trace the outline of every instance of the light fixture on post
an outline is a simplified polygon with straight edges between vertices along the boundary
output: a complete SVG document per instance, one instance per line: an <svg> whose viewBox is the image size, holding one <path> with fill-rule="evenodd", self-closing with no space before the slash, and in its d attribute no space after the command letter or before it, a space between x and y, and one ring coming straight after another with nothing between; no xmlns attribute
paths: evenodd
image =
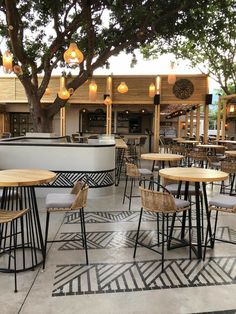
<svg viewBox="0 0 236 314"><path fill-rule="evenodd" d="M112 105L112 100L109 94L105 94L104 97L104 103L103 101L104 105L109 106L107 105Z"/></svg>
<svg viewBox="0 0 236 314"><path fill-rule="evenodd" d="M235 113L236 99L235 98L231 98L230 101L229 99L227 104L229 109L228 109L230 114L234 114Z"/></svg>
<svg viewBox="0 0 236 314"><path fill-rule="evenodd" d="M234 113L235 109L235 108L234 104L231 104L229 110L230 113Z"/></svg>
<svg viewBox="0 0 236 314"><path fill-rule="evenodd" d="M170 74L169 74L167 79L169 84L172 85L174 85L176 81L176 77L174 69L175 67L175 63L176 62L172 61L170 63Z"/></svg>
<svg viewBox="0 0 236 314"><path fill-rule="evenodd" d="M58 97L63 100L67 100L70 96L70 92L66 89L65 84L65 78L63 75L60 79L60 89L58 93Z"/></svg>
<svg viewBox="0 0 236 314"><path fill-rule="evenodd" d="M111 135L112 127L112 100L109 94L104 94L104 105L106 105L106 135L109 136Z"/></svg>
<svg viewBox="0 0 236 314"><path fill-rule="evenodd" d="M6 73L10 74L12 72L13 68L13 56L11 52L7 50L3 55L2 57L3 71Z"/></svg>
<svg viewBox="0 0 236 314"><path fill-rule="evenodd" d="M154 97L156 92L156 87L154 83L151 83L149 86L149 97Z"/></svg>
<svg viewBox="0 0 236 314"><path fill-rule="evenodd" d="M89 100L92 101L96 101L97 97L97 85L95 81L93 80L92 80L89 85Z"/></svg>
<svg viewBox="0 0 236 314"><path fill-rule="evenodd" d="M64 60L67 64L72 65L76 64L80 64L84 59L83 53L79 50L76 43L70 43L70 44L69 48L65 51L63 56L64 58Z"/></svg>
<svg viewBox="0 0 236 314"><path fill-rule="evenodd" d="M126 93L128 92L128 87L125 82L121 82L117 89L119 93L123 93L121 94Z"/></svg>

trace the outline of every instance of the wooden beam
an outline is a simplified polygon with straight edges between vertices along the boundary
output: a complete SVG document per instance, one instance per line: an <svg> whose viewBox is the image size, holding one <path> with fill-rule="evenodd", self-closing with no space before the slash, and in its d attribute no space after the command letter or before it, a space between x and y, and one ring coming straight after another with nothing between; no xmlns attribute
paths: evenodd
<svg viewBox="0 0 236 314"><path fill-rule="evenodd" d="M181 122L181 118L179 115L178 120L178 130L177 137L180 138L181 136L182 123Z"/></svg>
<svg viewBox="0 0 236 314"><path fill-rule="evenodd" d="M209 106L206 102L204 105L204 134L203 143L206 144L207 144L208 140L208 136L209 120Z"/></svg>
<svg viewBox="0 0 236 314"><path fill-rule="evenodd" d="M62 107L60 110L60 136L65 136L66 134L66 111L65 107Z"/></svg>
<svg viewBox="0 0 236 314"><path fill-rule="evenodd" d="M196 140L199 141L200 137L200 106L198 106L196 112Z"/></svg>
<svg viewBox="0 0 236 314"><path fill-rule="evenodd" d="M221 97L219 97L218 100L218 105L217 120L217 141L220 140L221 126Z"/></svg>
<svg viewBox="0 0 236 314"><path fill-rule="evenodd" d="M154 152L159 152L159 148L160 132L160 105L155 105L154 112L154 146L153 148Z"/></svg>
<svg viewBox="0 0 236 314"><path fill-rule="evenodd" d="M186 138L188 131L188 118L189 114L190 113L186 112L185 119L185 126L184 135Z"/></svg>
<svg viewBox="0 0 236 314"><path fill-rule="evenodd" d="M226 120L226 116L227 108L226 101L224 98L223 103L223 110L222 125L222 133L221 131L222 136L222 140L225 140L225 128Z"/></svg>
<svg viewBox="0 0 236 314"><path fill-rule="evenodd" d="M194 136L193 135L193 126L194 112L195 111L191 110L190 115L190 137Z"/></svg>

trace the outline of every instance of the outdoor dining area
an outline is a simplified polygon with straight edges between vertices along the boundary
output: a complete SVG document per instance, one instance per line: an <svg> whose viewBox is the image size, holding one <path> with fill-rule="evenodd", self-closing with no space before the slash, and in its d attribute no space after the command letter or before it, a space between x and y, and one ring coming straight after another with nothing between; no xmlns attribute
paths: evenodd
<svg viewBox="0 0 236 314"><path fill-rule="evenodd" d="M39 286L43 296L48 295L62 299L69 296L97 295L110 311L112 304L103 296L134 293L131 298L136 299L136 292L142 298L144 292L166 291L186 301L184 296L175 289L190 289L192 296L196 288L205 288L199 292L202 299L206 291L211 295L212 288L225 286L226 291L235 281L235 259L234 254L236 246L235 228L236 210L236 141L228 138L224 123L228 108L227 97L219 99L225 108L225 116L218 115L218 127L215 138L208 135L208 95L202 94L194 102L204 104L194 107L190 114L187 110L178 117L174 115L172 127L175 131L175 136L169 137L161 133L162 119L169 115L168 105L164 105L166 94L161 94L168 86L167 77L156 77L156 93L153 99L153 121L152 132L146 134L138 133L113 133L115 121L112 112L116 108L108 103L104 122L106 127L105 134L89 134L82 132L67 134L67 125L71 121L64 115L60 117L60 135L29 133L25 136L3 138L0 142L0 153L2 157L0 176L1 194L0 227L0 275L4 283L4 293L7 297L14 293L23 299L28 286L32 284L32 300L36 299ZM201 105L205 113L200 134L200 109ZM196 76L195 81L206 82L206 76ZM194 307L189 303L185 307L197 312L199 304ZM204 309L206 305L201 300L199 308ZM62 300L55 307L64 307ZM171 304L168 311L173 312L175 308ZM86 308L92 307L85 298ZM180 101L176 103L175 108L182 106ZM154 311L150 304L148 312ZM109 77L103 82L112 82Z"/></svg>
<svg viewBox="0 0 236 314"><path fill-rule="evenodd" d="M8 296L14 291L21 294L28 276L29 269L43 283L48 275L54 283L53 296L113 293L155 290L182 287L209 286L233 283L235 269L231 254L235 249L236 240L235 236L236 190L235 182L236 166L235 151L227 150L227 142L223 144L202 144L198 141L184 138L174 138L167 146L159 142L159 152L143 153L135 142L118 137L108 146L113 147L116 158L113 191L103 196L90 193L93 188L91 174L83 173L73 186L62 192L57 186L62 178L50 165L48 170L32 169L8 169L0 171L0 184L2 189L0 219L1 243L1 270ZM0 149L5 155L9 145L21 145L13 139L12 144L1 143ZM86 145L78 143L78 150L86 149ZM150 269L150 275L146 277L144 267ZM192 267L192 273L188 278L186 270ZM56 266L56 272L53 280L51 272ZM38 145L42 151L44 143L27 145ZM130 266L131 277L125 273ZM52 143L55 147L68 144L58 144ZM105 269L101 273L99 264ZM56 191L51 191L52 187L56 187ZM69 271L69 277L63 275ZM47 192L41 193L42 187ZM108 279L103 280L104 273ZM138 271L143 277L137 276ZM93 277L95 270L97 275ZM80 284L76 285L78 279Z"/></svg>
<svg viewBox="0 0 236 314"><path fill-rule="evenodd" d="M75 314L174 314L236 314L236 67L235 35L236 11L235 0L173 1L40 1L0 0L0 30L1 34L0 67L0 314Z"/></svg>

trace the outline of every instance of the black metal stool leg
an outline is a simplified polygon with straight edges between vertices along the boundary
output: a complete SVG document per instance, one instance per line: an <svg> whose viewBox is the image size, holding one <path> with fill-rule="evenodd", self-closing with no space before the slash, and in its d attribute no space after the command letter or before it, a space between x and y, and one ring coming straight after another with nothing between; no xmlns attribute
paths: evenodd
<svg viewBox="0 0 236 314"><path fill-rule="evenodd" d="M44 252L43 265L43 269L45 269L46 256L47 252L47 245L48 235L49 223L50 217L50 213L51 212L47 211L46 221L45 236Z"/></svg>
<svg viewBox="0 0 236 314"><path fill-rule="evenodd" d="M139 220L137 233L136 238L134 251L133 256L134 259L136 255L136 252L138 241L140 228L143 211L143 208L141 208Z"/></svg>
<svg viewBox="0 0 236 314"><path fill-rule="evenodd" d="M165 218L165 214L162 214L162 255L161 253L162 257L161 259L162 267L162 273L164 270L164 232Z"/></svg>
<svg viewBox="0 0 236 314"><path fill-rule="evenodd" d="M86 259L86 263L88 266L88 255L87 246L86 231L84 217L84 208L81 208L81 214L83 227L83 231L84 235L83 233L84 243L85 249Z"/></svg>
<svg viewBox="0 0 236 314"><path fill-rule="evenodd" d="M189 225L189 258L190 260L192 256L191 251L192 253L192 246L191 248L192 242L192 227L191 212L191 207L188 211Z"/></svg>
<svg viewBox="0 0 236 314"><path fill-rule="evenodd" d="M125 188L124 191L123 199L123 203L124 205L126 195L127 185L128 180L128 176L126 176Z"/></svg>
<svg viewBox="0 0 236 314"><path fill-rule="evenodd" d="M135 179L131 178L131 185L130 189L129 204L129 212L131 208L132 196L133 188L134 180Z"/></svg>
<svg viewBox="0 0 236 314"><path fill-rule="evenodd" d="M85 246L84 241L84 233L82 219L82 214L80 209L80 218L81 228L82 242L83 248Z"/></svg>
<svg viewBox="0 0 236 314"><path fill-rule="evenodd" d="M16 222L13 221L12 223L13 227L13 235L14 239L13 243L14 241L13 247L14 245L14 254L13 259L14 257L14 275L15 289L14 291L16 294L17 290L17 271L16 266L17 268L16 261L16 257L17 241L16 226L15 224L18 222L14 221Z"/></svg>

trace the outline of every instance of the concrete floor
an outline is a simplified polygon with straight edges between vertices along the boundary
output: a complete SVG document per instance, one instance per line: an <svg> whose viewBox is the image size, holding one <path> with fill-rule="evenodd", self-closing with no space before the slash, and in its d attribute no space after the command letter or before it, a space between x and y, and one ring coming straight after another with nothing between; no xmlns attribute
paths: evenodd
<svg viewBox="0 0 236 314"><path fill-rule="evenodd" d="M166 251L164 273L160 273L160 256L154 252L142 247L138 247L135 262L133 258L133 249L140 208L140 198L133 199L132 212L128 212L128 201L122 206L122 195L125 183L121 180L120 187L114 187L114 194L89 200L86 210L86 223L89 251L89 265L85 265L85 254L80 242L73 241L68 244L56 243L49 247L45 272L39 267L33 271L29 271L18 274L18 293L14 293L14 281L13 275L0 273L0 314L74 313L198 313L224 311L223 313L236 313L236 247L225 243L217 242L214 249L208 249L206 261L198 261L194 255L190 261L187 248L182 248ZM65 214L55 213L50 226L49 238L73 238L80 231L80 227L78 215L70 215L63 220ZM236 215L224 214L219 218L218 233L220 237L236 239ZM148 234L154 235L156 223L152 215L146 215L141 227L144 239ZM45 219L44 199L39 198L38 202L42 227L44 233ZM218 188L212 193L211 186L207 186L209 197L214 197Z"/></svg>

